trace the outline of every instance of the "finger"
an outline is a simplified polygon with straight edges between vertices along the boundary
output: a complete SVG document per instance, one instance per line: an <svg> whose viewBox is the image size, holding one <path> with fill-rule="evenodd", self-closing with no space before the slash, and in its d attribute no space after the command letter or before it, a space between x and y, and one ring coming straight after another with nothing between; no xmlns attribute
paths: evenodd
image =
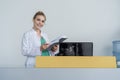
<svg viewBox="0 0 120 80"><path fill-rule="evenodd" d="M58 45L55 45L55 47L58 47Z"/></svg>
<svg viewBox="0 0 120 80"><path fill-rule="evenodd" d="M49 43L47 43L43 44L47 47L49 47Z"/></svg>
<svg viewBox="0 0 120 80"><path fill-rule="evenodd" d="M55 47L54 46L53 51L55 51L59 48L57 47Z"/></svg>
<svg viewBox="0 0 120 80"><path fill-rule="evenodd" d="M44 45L49 45L49 43L45 43Z"/></svg>

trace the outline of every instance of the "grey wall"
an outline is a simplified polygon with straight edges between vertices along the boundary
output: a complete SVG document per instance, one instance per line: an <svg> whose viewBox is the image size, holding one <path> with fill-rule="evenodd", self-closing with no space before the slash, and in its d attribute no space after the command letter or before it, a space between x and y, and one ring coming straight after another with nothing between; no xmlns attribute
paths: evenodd
<svg viewBox="0 0 120 80"><path fill-rule="evenodd" d="M32 18L35 12L39 10L40 10L44 11L47 17L47 21L43 29L49 36L50 40L51 40L57 36L63 34L67 35L69 39L66 41L90 41L94 43L94 55L97 56L107 56L112 55L112 41L115 40L120 40L120 35L119 37L120 31L120 5L120 1L118 0L0 0L0 29L0 46L0 67L23 67L26 57L22 56L20 51L21 41L22 36L24 32L32 28Z"/></svg>

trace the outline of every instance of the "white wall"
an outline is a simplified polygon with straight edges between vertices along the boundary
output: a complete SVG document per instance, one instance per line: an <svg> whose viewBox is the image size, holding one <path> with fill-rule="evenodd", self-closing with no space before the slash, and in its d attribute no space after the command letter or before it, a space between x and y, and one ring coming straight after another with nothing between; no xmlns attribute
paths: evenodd
<svg viewBox="0 0 120 80"><path fill-rule="evenodd" d="M69 39L66 41L81 41L86 42L84 41L89 41L94 43L94 55L97 56L107 56L112 55L112 41L115 40L120 40L120 35L119 37L120 31L120 5L120 1L118 0L0 0L0 29L0 46L0 67L23 67L26 57L22 56L21 52L20 51L21 43L21 39L24 32L32 28L32 18L35 12L36 12L41 9L45 13L47 17L47 21L43 29L49 36L50 40L61 34L63 34L67 35Z"/></svg>

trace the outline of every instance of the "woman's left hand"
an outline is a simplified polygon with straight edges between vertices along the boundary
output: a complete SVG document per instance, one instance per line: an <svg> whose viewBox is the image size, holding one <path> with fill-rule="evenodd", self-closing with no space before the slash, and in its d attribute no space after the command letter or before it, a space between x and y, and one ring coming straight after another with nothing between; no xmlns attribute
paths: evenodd
<svg viewBox="0 0 120 80"><path fill-rule="evenodd" d="M56 45L52 47L51 50L51 51L56 52L58 49L58 45Z"/></svg>

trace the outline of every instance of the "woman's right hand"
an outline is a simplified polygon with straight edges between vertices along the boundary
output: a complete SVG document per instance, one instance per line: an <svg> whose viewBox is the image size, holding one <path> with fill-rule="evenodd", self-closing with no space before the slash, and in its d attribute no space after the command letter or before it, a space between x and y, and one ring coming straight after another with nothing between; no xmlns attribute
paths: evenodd
<svg viewBox="0 0 120 80"><path fill-rule="evenodd" d="M54 45L51 49L51 51L56 52L58 49L58 45Z"/></svg>
<svg viewBox="0 0 120 80"><path fill-rule="evenodd" d="M47 49L49 45L50 44L46 43L42 45L41 45L40 49L41 51Z"/></svg>

